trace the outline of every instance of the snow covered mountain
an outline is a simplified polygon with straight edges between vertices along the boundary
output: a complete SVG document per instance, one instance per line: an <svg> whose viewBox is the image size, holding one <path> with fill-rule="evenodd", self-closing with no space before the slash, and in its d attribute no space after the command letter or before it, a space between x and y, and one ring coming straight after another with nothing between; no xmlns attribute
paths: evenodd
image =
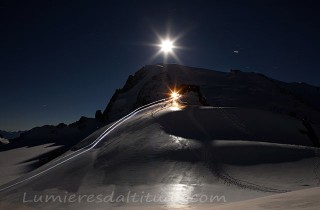
<svg viewBox="0 0 320 210"><path fill-rule="evenodd" d="M203 209L222 204L229 203L225 208L233 209L237 201L244 209L251 205L273 205L272 196L261 200L249 200L272 195L284 193L283 198L288 200L291 195L298 196L306 192L313 198L320 189L305 191L305 189L320 186L320 149L318 148L320 132L319 104L319 88L303 84L279 82L260 74L237 71L221 72L175 65L154 65L144 67L129 78L123 88L116 91L105 110L96 112L96 119L81 118L78 122L70 125L48 126L33 129L23 134L20 139L16 139L16 144L31 146L38 155L39 142L44 142L46 146L39 149L49 151L43 156L30 157L27 161L16 158L6 166L8 170L19 170L11 165L38 163L42 159L44 165L15 180L14 173L5 173L14 178L6 179L8 183L0 187L0 209L90 209L135 208L139 209L159 207L163 209L180 208L195 208L194 204L204 204ZM35 195L64 196L93 195L94 202L54 202L36 202L32 200ZM23 154L25 150L12 149L0 153L0 161L11 157L14 151ZM178 99L172 98L156 101L168 97L172 88L185 94ZM141 202L119 199L129 194L140 195ZM68 143L71 149L62 155L57 147ZM310 199L308 205L317 210L320 206L316 199ZM149 202L143 197L148 194L157 199ZM113 197L101 203L99 195ZM197 97L200 93L205 98L206 106ZM182 86L197 92L182 91ZM80 138L84 137L89 136L76 145ZM160 196L168 200L158 200ZM0 147L9 147L11 143ZM90 135L98 127L102 127ZM28 145L22 140L28 140ZM24 203L21 198L28 200Z"/></svg>
<svg viewBox="0 0 320 210"><path fill-rule="evenodd" d="M316 136L319 136L320 112L320 88L301 83L286 83L269 78L261 74L246 72L242 72L238 70L232 70L229 72L224 72L195 68L172 64L167 65L154 65L146 66L139 70L134 75L130 75L124 87L116 91L103 113L103 117L109 122L116 120L127 114L138 107L157 100L167 97L170 90L183 84L189 84L199 86L200 90L205 97L207 102L212 106L231 107L239 107L263 110L288 116L300 120L304 119L315 130ZM319 139L312 139L309 141L319 141Z"/></svg>
<svg viewBox="0 0 320 210"><path fill-rule="evenodd" d="M128 113L137 107L168 96L169 88L183 84L187 84L198 85L205 96L209 105L220 106L231 106L261 109L308 119L313 122L320 123L320 87L316 87L302 83L286 83L269 78L261 74L232 70L229 72L224 72L195 68L172 64L166 65L154 65L146 66L139 70L134 75L130 75L125 85L122 89L118 89L113 96L103 114L110 122Z"/></svg>
<svg viewBox="0 0 320 210"><path fill-rule="evenodd" d="M260 74L244 72L237 70L232 70L229 72L224 72L195 68L172 64L167 65L151 65L143 67L133 75L130 75L123 88L117 89L103 112L97 110L95 119L92 119L83 117L78 121L68 126L62 123L56 126L45 126L32 129L29 131L22 133L21 137L16 138L12 143L26 143L25 146L37 145L47 143L53 143L57 145L64 145L70 147L106 123L110 123L124 116L136 108L156 100L168 97L169 89L182 84L190 84L199 86L202 93L210 105L217 106L229 106L260 109L286 115L290 115L299 119L306 118L312 124L319 124L320 120L320 88L311 86L303 83L286 83L274 80Z"/></svg>
<svg viewBox="0 0 320 210"><path fill-rule="evenodd" d="M83 117L78 121L67 126L62 123L56 126L46 126L34 128L29 131L23 132L20 137L13 139L11 144L1 148L0 149L2 151L12 148L24 146L34 146L48 143L52 143L56 145L63 145L67 150L78 142L103 125L110 123L126 115L136 108L156 100L168 97L169 89L182 84L188 84L197 85L209 104L213 106L229 106L260 109L286 115L290 115L299 119L305 118L312 124L318 125L320 121L320 88L311 86L303 83L286 83L274 80L260 74L243 72L236 70L229 72L224 72L195 68L172 64L166 65L151 65L143 67L133 75L130 75L123 88L117 89L103 112L97 110L95 119L92 119Z"/></svg>

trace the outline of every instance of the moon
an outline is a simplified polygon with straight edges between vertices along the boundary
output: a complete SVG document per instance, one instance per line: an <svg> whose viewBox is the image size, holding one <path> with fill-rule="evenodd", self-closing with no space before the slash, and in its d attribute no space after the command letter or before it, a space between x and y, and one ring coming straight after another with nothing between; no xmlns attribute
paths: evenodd
<svg viewBox="0 0 320 210"><path fill-rule="evenodd" d="M167 40L163 40L160 45L161 51L167 54L167 53L171 53L172 52L174 47L173 43L174 42L168 39Z"/></svg>

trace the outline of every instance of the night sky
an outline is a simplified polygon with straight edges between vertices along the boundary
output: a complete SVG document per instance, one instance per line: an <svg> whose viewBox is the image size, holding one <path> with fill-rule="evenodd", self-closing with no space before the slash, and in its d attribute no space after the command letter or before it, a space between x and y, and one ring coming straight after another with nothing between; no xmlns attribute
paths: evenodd
<svg viewBox="0 0 320 210"><path fill-rule="evenodd" d="M150 59L159 49L150 45L159 43L156 33L162 36L180 37L175 44L184 47L176 51L183 65L226 71L237 69L262 73L270 77L288 82L301 81L320 86L320 8L316 1L268 1L230 1L226 0L214 1L188 1L184 0L178 1L96 1L92 0L84 1L52 1L29 1L0 0L0 66L1 74L0 86L1 90L0 101L0 130L23 130L46 124L69 123L79 119L82 115L92 117L97 109L104 109L116 88L122 87L128 76L146 64L160 63L164 60L161 56ZM177 63L174 59L170 58L168 62Z"/></svg>

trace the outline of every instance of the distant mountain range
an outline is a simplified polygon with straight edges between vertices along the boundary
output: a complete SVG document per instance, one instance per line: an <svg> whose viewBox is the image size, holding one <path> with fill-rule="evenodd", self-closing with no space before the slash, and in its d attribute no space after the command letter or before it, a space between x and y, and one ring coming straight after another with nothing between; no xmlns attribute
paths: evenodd
<svg viewBox="0 0 320 210"><path fill-rule="evenodd" d="M17 131L11 132L0 130L0 136L1 136L6 139L11 139L19 137L21 133L22 133L26 131Z"/></svg>

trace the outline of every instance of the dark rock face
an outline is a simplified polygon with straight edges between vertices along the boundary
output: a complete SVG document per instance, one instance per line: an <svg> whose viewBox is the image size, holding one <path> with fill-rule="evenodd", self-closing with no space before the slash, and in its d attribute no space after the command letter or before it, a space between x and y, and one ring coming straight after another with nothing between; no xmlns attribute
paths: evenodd
<svg viewBox="0 0 320 210"><path fill-rule="evenodd" d="M130 90L144 78L147 72L146 68L144 67L139 70L133 75L129 75L129 76L124 86L120 89L116 89L107 106L103 112L103 116L105 120L108 120L109 118L109 114L111 111L115 101L116 101L119 95L127 92Z"/></svg>
<svg viewBox="0 0 320 210"><path fill-rule="evenodd" d="M309 139L312 143L314 147L320 148L320 142L318 137L313 127L310 122L309 123L306 119L302 119L302 123L304 126L306 130L300 130L300 132L308 136Z"/></svg>
<svg viewBox="0 0 320 210"><path fill-rule="evenodd" d="M100 122L102 123L105 122L105 119L101 111L102 110L97 110L95 114L95 119Z"/></svg>

